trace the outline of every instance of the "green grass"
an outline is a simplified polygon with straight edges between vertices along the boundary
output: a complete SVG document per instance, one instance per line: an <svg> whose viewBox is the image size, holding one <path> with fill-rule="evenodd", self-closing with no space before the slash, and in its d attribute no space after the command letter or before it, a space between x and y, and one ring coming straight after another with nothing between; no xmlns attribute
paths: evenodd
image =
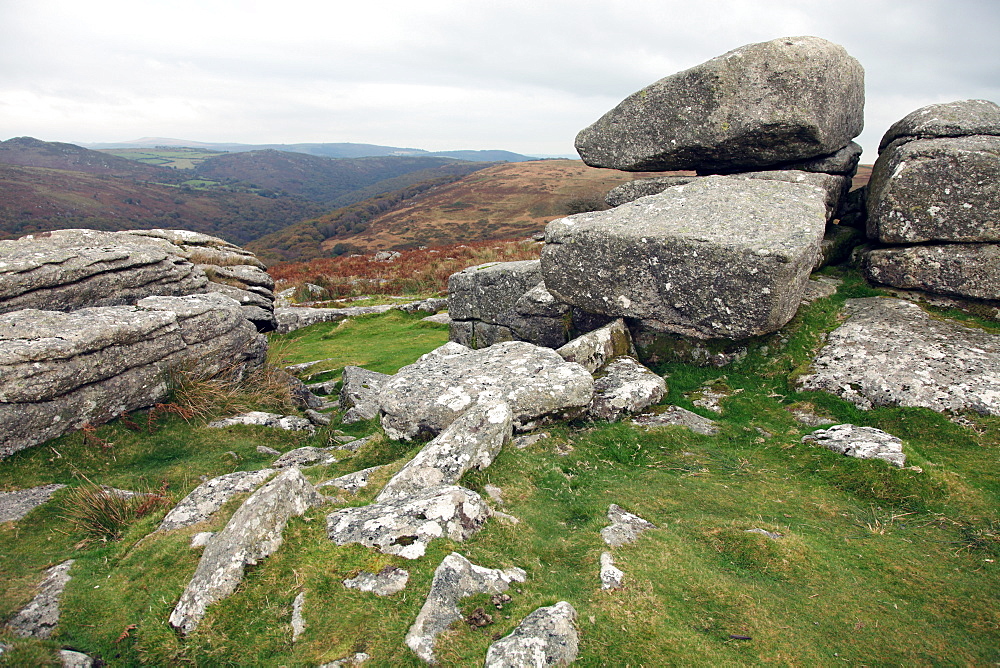
<svg viewBox="0 0 1000 668"><path fill-rule="evenodd" d="M506 511L521 520L516 526L493 519L465 544L435 541L421 560L409 561L352 545L338 548L325 537L325 507L289 522L281 549L253 569L233 597L213 606L196 632L182 639L165 622L199 559L188 543L194 532L221 528L240 500L234 500L209 525L145 537L165 511L132 521L119 542L86 542L61 516L66 490L21 522L0 526L0 616L8 616L27 601L44 567L76 557L59 630L49 642L0 637L15 649L0 659L11 665L42 664L61 645L87 651L114 665L235 665L312 666L366 650L377 666L422 666L402 640L423 603L435 568L452 549L485 567L524 567L528 581L511 588L512 601L497 612L483 595L462 601L464 613L484 606L496 622L478 630L460 623L439 638L436 653L443 665L481 666L487 647L537 607L565 599L576 607L581 638L578 665L991 665L1000 661L1000 471L1000 419L969 415L971 429L925 409L883 408L865 412L828 394L797 392L791 381L837 320L845 296L863 296L867 288L849 278L840 294L809 306L775 339L762 341L741 361L724 369L665 365L669 390L666 400L718 420L721 433L707 438L676 427L644 431L625 424L579 423L545 428L553 435L524 450L505 448L490 468L465 475L462 483L480 492L487 483L502 487ZM100 428L96 435L114 445L106 449L73 434L0 462L0 489L55 482L80 486L84 478L118 487L167 485L176 500L209 475L264 467L271 459L256 452L258 443L284 450L327 441L329 428L312 437L248 428L213 431L168 415L153 434L132 431L119 422ZM354 363L388 373L446 340L446 330L398 312L339 325L319 325L284 336L287 363L334 356L331 369ZM882 428L903 438L908 468L851 459L799 442L812 429L794 421L787 408L806 402L839 420ZM608 504L616 503L658 525L633 544L611 549L626 577L623 591L603 592L597 577ZM382 438L330 466L305 470L314 483L376 464L389 464L349 504L369 503L385 480L420 448ZM341 580L391 564L407 569L412 577L405 591L387 599L343 588ZM686 396L708 382L731 390L719 416L693 406ZM307 631L291 644L291 603L304 590ZM354 436L378 431L377 420L343 427ZM779 532L778 542L745 530L753 528Z"/></svg>

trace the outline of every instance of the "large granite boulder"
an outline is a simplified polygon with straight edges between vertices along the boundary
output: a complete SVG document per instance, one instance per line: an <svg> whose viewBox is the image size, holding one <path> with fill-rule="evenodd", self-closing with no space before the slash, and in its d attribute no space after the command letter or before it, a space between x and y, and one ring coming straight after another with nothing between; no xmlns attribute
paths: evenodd
<svg viewBox="0 0 1000 668"><path fill-rule="evenodd" d="M801 389L829 391L864 409L880 406L904 406L925 407L939 412L973 410L982 414L1000 415L1000 338L990 333L953 322L932 318L917 305L903 300L883 298L849 299L845 304L846 322L828 336L827 342L813 362L811 373L801 376L797 382Z"/></svg>
<svg viewBox="0 0 1000 668"><path fill-rule="evenodd" d="M529 430L544 419L570 417L580 414L591 401L593 390L593 378L581 365L565 361L554 350L519 341L499 343L481 350L474 350L452 343L429 353L413 364L403 367L383 387L380 394L381 424L390 438L407 440L438 435L474 404L488 400L505 400L512 410L514 429Z"/></svg>
<svg viewBox="0 0 1000 668"><path fill-rule="evenodd" d="M578 214L548 223L541 264L546 287L557 299L589 312L641 320L646 327L699 338L739 339L775 331L793 318L818 255L827 220L826 193L816 186L781 181L736 179L714 176L606 211Z"/></svg>
<svg viewBox="0 0 1000 668"><path fill-rule="evenodd" d="M880 153L894 142L921 139L949 137L961 137L975 135L987 135L1000 136L1000 106L991 101L975 99L946 103L933 104L917 109L892 125L881 139L879 147Z"/></svg>
<svg viewBox="0 0 1000 668"><path fill-rule="evenodd" d="M659 176L633 180L619 185L609 191L605 197L605 203L611 207L616 207L649 195L659 194L668 188L689 183L699 178L698 176L672 175Z"/></svg>
<svg viewBox="0 0 1000 668"><path fill-rule="evenodd" d="M224 529L214 536L205 549L195 572L169 618L170 625L186 634L197 628L208 606L231 595L242 581L245 568L256 564L277 550L283 542L282 533L289 518L303 514L311 507L320 505L326 501L313 487L297 468L291 468L279 474L272 480L252 494L233 515Z"/></svg>
<svg viewBox="0 0 1000 668"><path fill-rule="evenodd" d="M875 282L905 289L915 289L934 293L991 300L1000 300L1000 244L943 244L945 245L908 246L867 250L862 257L862 268L867 278Z"/></svg>
<svg viewBox="0 0 1000 668"><path fill-rule="evenodd" d="M0 443L0 458L89 424L100 424L125 413L155 404L167 397L169 375L176 370L207 377L224 372L239 375L263 363L267 340L244 316L238 302L222 295L210 293L176 297L146 297L136 305L88 308L67 312L27 309L0 315L0 419L6 427Z"/></svg>
<svg viewBox="0 0 1000 668"><path fill-rule="evenodd" d="M830 155L846 147L863 129L864 75L861 65L838 45L816 37L791 37L743 46L691 69L666 77L633 94L577 136L576 147L584 161L590 166L636 171L658 171L696 169L704 173L723 173L768 167Z"/></svg>

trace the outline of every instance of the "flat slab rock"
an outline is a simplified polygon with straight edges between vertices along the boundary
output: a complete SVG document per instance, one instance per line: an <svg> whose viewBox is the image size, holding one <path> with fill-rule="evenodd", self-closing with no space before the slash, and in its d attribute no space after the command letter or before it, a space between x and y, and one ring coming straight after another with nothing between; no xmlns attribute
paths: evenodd
<svg viewBox="0 0 1000 668"><path fill-rule="evenodd" d="M306 447L297 448L283 454L279 458L273 462L272 466L276 468L297 467L305 467L333 463L337 461L336 457L331 453L335 450L339 449L338 446L323 447L305 446Z"/></svg>
<svg viewBox="0 0 1000 668"><path fill-rule="evenodd" d="M63 592L71 577L68 572L75 560L68 560L47 570L46 575L39 587L38 593L28 605L16 613L7 625L17 637L48 638L58 624L60 615L59 603Z"/></svg>
<svg viewBox="0 0 1000 668"><path fill-rule="evenodd" d="M526 572L520 568L500 569L485 568L474 564L459 553L451 552L442 562L435 571L428 596L415 621L406 634L406 645L427 663L435 663L434 648L436 637L453 623L463 618L458 604L460 600L472 595L486 593L498 594L507 590L512 582L525 582Z"/></svg>
<svg viewBox="0 0 1000 668"><path fill-rule="evenodd" d="M971 99L945 103L931 104L914 111L892 125L883 136L880 142L879 152L898 140L909 141L917 139L979 135L993 135L1000 136L1000 106L989 100Z"/></svg>
<svg viewBox="0 0 1000 668"><path fill-rule="evenodd" d="M241 493L253 492L275 472L269 468L257 471L236 472L220 476L204 482L193 490L166 515L157 530L162 531L170 531L190 526L209 519L230 499Z"/></svg>
<svg viewBox="0 0 1000 668"><path fill-rule="evenodd" d="M0 523L19 520L35 508L47 502L55 492L65 487L65 484L51 484L7 492L0 492Z"/></svg>
<svg viewBox="0 0 1000 668"><path fill-rule="evenodd" d="M828 336L827 342L813 362L812 373L799 377L798 384L802 389L828 391L866 410L876 406L904 406L925 407L939 412L973 410L981 414L1000 415L1000 338L983 330L967 327L951 321L933 319L917 305L904 300L874 297L848 300L845 305L846 322Z"/></svg>
<svg viewBox="0 0 1000 668"><path fill-rule="evenodd" d="M612 524L602 529L601 534L603 539L609 546L616 547L636 541L641 533L647 530L657 528L654 524L632 513L626 511L616 504L610 504L607 516Z"/></svg>
<svg viewBox="0 0 1000 668"><path fill-rule="evenodd" d="M353 578L347 579L343 581L345 587L365 592L370 592L382 597L392 595L401 591L406 587L409 579L409 573L405 570L391 565L385 567L378 573L372 573L363 571Z"/></svg>
<svg viewBox="0 0 1000 668"><path fill-rule="evenodd" d="M836 453L861 459L880 459L898 467L905 466L905 455L902 450L902 443L899 438L879 429L848 424L840 424L816 431L801 438L803 443L813 443L824 447Z"/></svg>
<svg viewBox="0 0 1000 668"><path fill-rule="evenodd" d="M238 425L271 427L288 431L302 431L315 432L315 427L311 421L303 417L270 413L261 411L252 411L247 413L210 422L207 426L211 428L223 428Z"/></svg>
<svg viewBox="0 0 1000 668"><path fill-rule="evenodd" d="M297 468L292 468L279 474L272 480L252 494L234 514L224 529L214 536L206 547L196 570L169 618L170 625L186 634L196 629L209 606L231 595L242 581L245 568L254 565L277 550L282 542L282 533L287 522L291 517L301 515L311 507L320 505L326 501L303 476Z"/></svg>
<svg viewBox="0 0 1000 668"><path fill-rule="evenodd" d="M490 509L482 498L475 492L459 486L444 486L429 489L405 499L382 502L360 507L344 508L327 515L327 536L338 545L358 543L388 554L394 554L409 559L419 558L425 553L427 544L433 539L446 537L459 543L479 531L490 515Z"/></svg>
<svg viewBox="0 0 1000 668"><path fill-rule="evenodd" d="M488 651L485 663L486 668L521 668L525 666L539 667L568 665L576 659L578 653L579 637L574 624L577 614L572 605L565 601L561 601L552 606L538 608L526 617L511 634L493 643Z"/></svg>
<svg viewBox="0 0 1000 668"><path fill-rule="evenodd" d="M515 430L529 430L545 418L560 418L577 416L589 405L593 392L593 376L578 364L566 362L553 350L518 341L510 341L476 351L452 342L423 356L416 363L404 367L385 384L380 394L381 424L390 438L407 440L439 434L475 403L488 400L502 400L508 403L513 413L513 422Z"/></svg>
<svg viewBox="0 0 1000 668"><path fill-rule="evenodd" d="M862 269L868 279L878 283L905 289L915 289L927 292L977 299L1000 300L1000 244L959 244L925 245L875 249L864 252L862 260Z"/></svg>
<svg viewBox="0 0 1000 668"><path fill-rule="evenodd" d="M639 319L647 327L692 337L741 339L778 330L794 316L819 253L827 221L826 193L816 186L782 181L743 179L712 176L605 211L577 214L548 223L540 264L547 289L559 300L591 313Z"/></svg>
<svg viewBox="0 0 1000 668"><path fill-rule="evenodd" d="M681 426L687 428L696 433L708 436L718 435L719 427L715 421L678 406L669 406L663 412L641 414L632 419L632 423L638 426L649 427Z"/></svg>

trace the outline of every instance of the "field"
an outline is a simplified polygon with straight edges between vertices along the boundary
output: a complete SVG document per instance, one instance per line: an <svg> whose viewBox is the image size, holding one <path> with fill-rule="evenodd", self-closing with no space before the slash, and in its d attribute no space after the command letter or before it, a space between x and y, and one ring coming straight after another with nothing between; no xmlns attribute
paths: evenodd
<svg viewBox="0 0 1000 668"><path fill-rule="evenodd" d="M112 149L106 149L99 151L105 153L132 160L145 164L180 169L192 169L209 158L224 154L224 152L196 148L176 147L157 147L159 148Z"/></svg>
<svg viewBox="0 0 1000 668"><path fill-rule="evenodd" d="M466 543L433 542L426 556L413 562L354 546L337 547L325 537L326 506L289 522L280 551L251 569L235 595L212 607L199 629L186 638L175 634L165 621L197 563L199 552L187 546L194 532L220 529L238 503L231 503L211 522L174 533L150 535L167 507L128 524L120 541L93 539L68 520L72 496L67 489L21 522L0 525L0 616L7 617L28 601L44 567L76 558L58 632L47 642L0 636L12 649L0 658L7 665L44 665L63 646L97 655L110 665L232 665L313 666L365 650L374 666L421 666L402 639L423 603L435 567L454 549L483 567L523 567L529 575L502 610L494 610L484 595L462 601L463 614L485 606L495 621L480 629L459 622L437 641L441 665L481 666L487 647L536 607L567 599L577 610L581 666L742 665L993 665L1000 661L1000 466L1000 418L965 415L962 425L925 409L883 408L865 412L826 393L798 393L791 382L838 320L844 298L877 294L849 272L838 294L805 307L780 334L758 344L745 359L722 369L672 364L659 367L670 389L661 405L676 404L719 421L718 436L700 436L677 427L647 431L625 424L579 422L548 427L549 437L526 449L506 447L488 470L467 474L461 483L482 493L487 482L503 489L503 510L521 520L516 526L493 519ZM79 488L88 480L121 488L159 490L176 502L206 476L264 467L273 459L256 451L258 444L284 451L304 445L325 445L337 427L354 436L380 432L377 422L325 428L312 438L257 428L206 429L204 420L140 413L85 434L73 434L0 462L0 490L60 481ZM335 357L334 367L356 362L388 373L447 340L447 329L398 312L273 337L276 364ZM788 409L805 407L840 421L882 428L904 439L907 468L846 458L800 442L813 429L794 420ZM347 505L363 505L420 446L380 438L333 464L303 470L314 483L377 464L388 465ZM597 577L608 504L616 503L658 525L633 544L611 550L626 579L623 590L602 591ZM389 565L405 568L412 576L405 591L386 599L344 588L341 580ZM292 599L304 590L306 631L292 644L290 622ZM691 403L708 386L728 394L718 415ZM778 532L777 541L747 529Z"/></svg>

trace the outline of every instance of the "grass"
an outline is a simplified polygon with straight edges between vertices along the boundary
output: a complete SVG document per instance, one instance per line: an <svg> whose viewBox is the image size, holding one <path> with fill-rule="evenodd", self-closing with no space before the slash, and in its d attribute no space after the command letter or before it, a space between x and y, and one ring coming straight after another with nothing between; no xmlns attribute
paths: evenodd
<svg viewBox="0 0 1000 668"><path fill-rule="evenodd" d="M23 521L0 526L0 616L8 616L28 600L45 567L75 557L58 633L48 642L0 637L15 648L0 659L11 665L42 664L62 645L96 654L111 665L316 665L365 650L377 666L421 666L402 639L423 603L435 567L453 549L483 567L523 567L529 575L499 612L482 596L462 601L465 614L484 606L495 623L476 630L460 622L439 639L436 651L442 665L481 666L487 647L537 607L567 599L577 610L581 639L578 665L991 665L1000 661L1000 537L999 419L970 415L966 427L925 409L882 408L865 412L829 394L797 391L790 380L837 322L842 300L868 290L849 276L839 294L806 307L776 340L760 341L743 360L723 369L664 364L671 402L719 421L720 433L712 438L674 427L646 431L622 424L584 422L546 427L551 436L524 450L505 448L488 470L467 474L461 483L481 492L488 483L503 489L504 511L521 520L517 526L494 520L465 544L435 541L424 558L412 562L351 545L339 548L325 537L326 506L289 521L282 548L251 570L234 596L212 607L198 631L182 639L165 622L199 559L188 543L194 532L219 529L241 501L234 500L208 524L149 536L165 509L127 523L119 541L81 543L82 534L61 516L67 489ZM161 415L152 434L131 430L121 421L99 428L94 436L112 447L73 434L0 462L0 489L54 482L80 487L87 479L121 488L167 484L166 493L177 501L206 476L264 467L272 459L255 451L259 443L280 449L327 443L330 428L310 437L247 427L213 431L174 415ZM445 330L397 312L340 325L321 324L283 337L288 362L327 357L388 372L443 342ZM787 407L806 403L838 420L882 428L903 438L908 467L850 459L800 442L813 429L794 421ZM304 471L315 482L378 464L387 464L356 497L345 494L350 505L366 504L419 446L380 438L334 464ZM602 591L597 577L608 504L616 503L658 525L633 544L611 549L626 578L624 590ZM387 599L344 588L341 580L389 565L405 568L412 575L407 590ZM688 395L707 383L731 390L719 416L694 406ZM305 634L292 645L290 623L292 599L305 590ZM377 421L340 427L355 436L378 431ZM757 528L782 534L780 541L746 530Z"/></svg>

